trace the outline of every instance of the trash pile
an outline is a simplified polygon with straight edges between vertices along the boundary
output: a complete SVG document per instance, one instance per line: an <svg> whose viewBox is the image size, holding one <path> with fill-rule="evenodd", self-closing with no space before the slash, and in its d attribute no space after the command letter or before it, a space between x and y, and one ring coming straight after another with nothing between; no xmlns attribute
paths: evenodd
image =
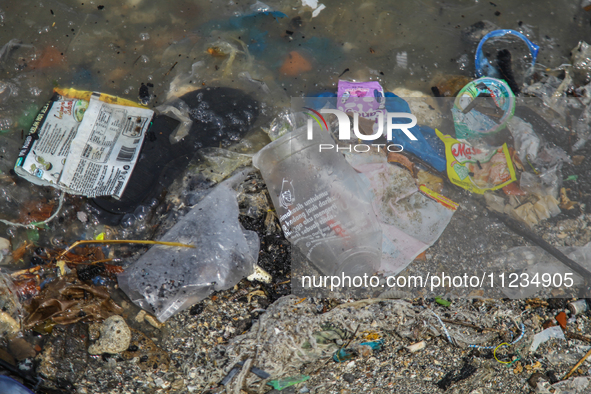
<svg viewBox="0 0 591 394"><path fill-rule="evenodd" d="M412 89L369 65L386 59L379 40L362 53L374 59L365 62L350 33L337 26L337 36L316 29L319 20L331 27L331 5L309 0L288 4L231 5L233 16L204 16L218 5L205 5L197 11L186 4L170 15L160 15L157 5L133 1L83 12L54 0L46 3L56 21L38 34L51 34L56 23L69 26L65 49L12 38L0 50L0 69L7 72L0 84L0 199L0 384L16 393L121 392L287 393L416 390L427 392L489 392L582 393L589 390L591 241L591 184L588 180L591 122L591 47L582 40L571 52L570 61L553 68L540 64L548 39L540 41L520 22L518 32L484 20L462 30L461 39L471 47L474 63L464 54L456 62L463 75L431 74L431 94ZM108 31L134 8L129 26L147 25L132 42ZM395 54L397 72L413 72L418 58L400 46ZM389 32L389 10L371 16L378 30ZM177 28L168 33L157 27L166 18L165 26L198 20L192 29ZM120 55L127 60L119 64L102 62ZM135 85L119 91L116 84L133 80ZM360 5L356 12L363 18L371 7ZM320 70L331 76L329 82L319 80ZM35 99L20 99L25 88ZM0 28L6 15L0 10Z"/></svg>

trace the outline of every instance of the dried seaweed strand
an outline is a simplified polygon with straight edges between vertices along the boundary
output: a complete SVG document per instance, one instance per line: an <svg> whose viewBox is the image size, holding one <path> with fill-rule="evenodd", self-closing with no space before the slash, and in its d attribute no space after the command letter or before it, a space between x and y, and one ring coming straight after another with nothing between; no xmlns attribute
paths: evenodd
<svg viewBox="0 0 591 394"><path fill-rule="evenodd" d="M85 244L153 244L171 246L186 247L191 248L195 248L195 246L181 243L174 242L170 242L147 240L80 240L75 242L59 254L58 258L60 258L68 252L74 248L80 245Z"/></svg>
<svg viewBox="0 0 591 394"><path fill-rule="evenodd" d="M581 359L562 379L563 380L567 380L583 363L590 355L591 357L591 348Z"/></svg>

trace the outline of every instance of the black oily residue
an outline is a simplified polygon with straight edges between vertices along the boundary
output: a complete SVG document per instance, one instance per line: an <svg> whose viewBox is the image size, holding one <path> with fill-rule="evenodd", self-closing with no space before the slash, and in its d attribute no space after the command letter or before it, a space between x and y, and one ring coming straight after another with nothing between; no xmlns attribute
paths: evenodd
<svg viewBox="0 0 591 394"><path fill-rule="evenodd" d="M516 96L520 91L519 86L516 81L512 69L512 59L510 51L506 49L504 49L497 52L497 64L502 77L508 84L511 89Z"/></svg>
<svg viewBox="0 0 591 394"><path fill-rule="evenodd" d="M459 382L468 378L474 374L478 369L465 360L464 359L464 364L460 370L452 371L449 372L438 382L436 384L439 388L445 391L451 386L455 383Z"/></svg>
<svg viewBox="0 0 591 394"><path fill-rule="evenodd" d="M291 293L291 244L284 236L282 231L277 226L273 226L275 231L269 233L265 224L266 212L256 218L244 215L239 215L239 220L243 227L247 230L255 231L259 237L260 241L260 249L258 259L258 265L268 272L272 277L272 282L269 284L261 283L269 301L273 302L280 297ZM248 183L248 192L257 194L266 191L266 185L258 173L248 178L244 184ZM241 205L238 207L242 209L249 208ZM273 220L277 221L276 216Z"/></svg>
<svg viewBox="0 0 591 394"><path fill-rule="evenodd" d="M267 294L270 302L273 302L282 296L287 295L291 293L291 286L290 282L281 284L283 282L290 281L291 261L291 246L288 240L284 238L283 233L267 235L264 222L264 218L255 219L240 214L239 219L243 227L248 230L255 231L258 235L260 239L260 248L258 261L258 265L268 272L273 278L271 284L260 283Z"/></svg>

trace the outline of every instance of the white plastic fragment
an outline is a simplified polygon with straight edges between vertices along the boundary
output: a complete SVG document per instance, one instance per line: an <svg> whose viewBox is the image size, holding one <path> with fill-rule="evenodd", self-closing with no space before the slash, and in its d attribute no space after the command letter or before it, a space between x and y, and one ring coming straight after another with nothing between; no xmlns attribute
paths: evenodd
<svg viewBox="0 0 591 394"><path fill-rule="evenodd" d="M416 352L425 348L426 346L426 345L425 341L421 341L416 343L415 343L406 347L408 351L409 351L412 353Z"/></svg>
<svg viewBox="0 0 591 394"><path fill-rule="evenodd" d="M312 9L316 9L318 6L318 0L302 0L302 5L304 6L308 6L312 8Z"/></svg>
<svg viewBox="0 0 591 394"><path fill-rule="evenodd" d="M565 340L564 334L560 326L555 326L548 328L539 333L535 335L532 343L530 347L530 351L533 352L538 349L539 345L547 341L552 338L560 339Z"/></svg>
<svg viewBox="0 0 591 394"><path fill-rule="evenodd" d="M579 376L563 381L554 384L552 387L555 391L553 392L556 394L562 393L563 394L571 394L588 393L589 383L589 377Z"/></svg>
<svg viewBox="0 0 591 394"><path fill-rule="evenodd" d="M80 222L85 223L88 221L88 216L85 212L81 211L78 211L76 214L77 218Z"/></svg>
<svg viewBox="0 0 591 394"><path fill-rule="evenodd" d="M326 8L327 7L323 4L321 4L313 11L312 16L313 18L317 17L322 10Z"/></svg>
<svg viewBox="0 0 591 394"><path fill-rule="evenodd" d="M317 17L322 10L326 8L327 7L323 4L318 4L318 0L302 0L302 6L307 6L313 9L312 18Z"/></svg>
<svg viewBox="0 0 591 394"><path fill-rule="evenodd" d="M267 283L271 283L272 277L269 273L267 273L264 269L257 265L255 265L254 270L255 268L255 272L246 278L250 281L257 281Z"/></svg>
<svg viewBox="0 0 591 394"><path fill-rule="evenodd" d="M407 53L408 52L404 51L396 54L396 58L397 66L406 69L408 65L408 58Z"/></svg>

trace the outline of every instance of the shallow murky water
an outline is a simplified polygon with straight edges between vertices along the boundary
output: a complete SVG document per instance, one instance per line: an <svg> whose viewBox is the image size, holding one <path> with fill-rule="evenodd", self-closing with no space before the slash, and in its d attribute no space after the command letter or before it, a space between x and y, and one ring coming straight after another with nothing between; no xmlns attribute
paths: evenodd
<svg viewBox="0 0 591 394"><path fill-rule="evenodd" d="M339 79L377 80L388 90L403 87L430 93L433 79L439 76L453 74L472 76L474 71L474 52L479 39L471 36L470 25L487 20L500 27L519 30L541 47L537 67L555 67L569 60L570 51L589 31L589 15L575 4L544 1L529 4L500 1L345 2L327 1L315 11L297 1L267 3L184 1L164 6L160 1L134 0L115 2L42 0L2 2L0 16L0 71L7 90L0 97L1 148L0 171L6 175L13 166L19 148L37 111L50 97L54 86L98 91L137 100L141 84L148 86L150 108L198 87L227 86L245 90L262 102L256 128L267 127L276 112L289 106L290 97L335 90ZM15 186L6 178L2 187L0 211L9 220L22 219L23 203L29 201L56 201L56 191L34 187L21 179ZM40 234L57 244L81 237L92 237L104 230L90 211L90 220L84 224L74 219L69 226L54 226L53 231ZM75 218L76 212L87 208L82 198L74 198L68 202L63 218ZM13 237L13 245L30 236L24 231L0 225L0 233ZM513 57L524 63L529 61L528 53L516 51Z"/></svg>
<svg viewBox="0 0 591 394"><path fill-rule="evenodd" d="M510 28L520 31L541 47L537 67L556 67L570 59L570 51L589 31L589 14L573 3L544 1L529 4L500 1L345 2L327 1L315 11L297 1L267 3L184 1L164 6L160 1L132 0L117 2L45 1L7 1L2 3L0 15L0 71L7 90L0 96L1 147L0 172L8 175L33 118L56 86L98 91L137 100L141 84L148 86L150 108L195 88L214 86L227 86L245 90L261 102L260 113L255 129L268 126L276 112L289 106L290 98L325 91L334 92L339 78L379 81L387 91L402 87L430 93L433 80L442 75L473 75L477 30L469 27L481 21L489 21L501 28ZM40 233L40 241L59 246L80 238L93 237L106 230L81 197L68 200L60 224ZM23 219L23 211L40 208L35 206L23 207L24 202L56 201L58 192L32 186L22 179L15 184L4 178L1 193L0 212L9 220ZM12 237L13 246L30 237L28 232L0 224L0 234ZM119 237L130 237L135 230L146 236L146 225L133 219L125 221ZM530 61L528 52L513 51L514 59L524 64ZM75 218L80 209L90 215L85 224Z"/></svg>
<svg viewBox="0 0 591 394"><path fill-rule="evenodd" d="M570 51L581 41L589 38L591 16L575 2L542 0L532 2L468 0L440 1L367 1L305 0L305 7L301 0L257 2L251 1L181 0L167 3L157 0L20 0L0 1L0 218L22 223L44 219L56 209L60 191L37 187L11 173L20 148L38 110L51 98L53 87L98 91L136 101L145 99L151 109L201 87L228 87L242 90L259 102L252 132L221 159L213 143L200 162L188 164L188 176L170 185L167 203L140 205L115 223L107 221L82 197L68 196L60 215L44 230L30 230L0 223L0 237L10 239L10 250L30 242L18 269L37 264L46 253L40 247L61 249L79 239L153 239L171 227L175 220L203 198L204 190L224 177L206 180L202 175L206 171L228 172L251 159L236 153L253 153L270 141L261 128L268 128L275 115L290 108L290 98L325 92L336 92L338 80L379 81L386 91L405 88L432 95L431 88L439 77L451 75L474 77L474 54L484 26L518 30L540 47L536 69L554 68L570 61ZM243 183L239 202L242 224L262 235L259 264L270 271L275 282L268 302L290 291L289 242L277 234L281 231L259 176ZM522 244L524 240L488 221L477 223L477 211L465 194L458 193L464 209L441 237L440 249L430 249L424 258L449 265L473 263L456 258L475 245L469 253L482 254ZM140 246L94 249L96 260L133 258ZM511 51L518 70L532 60L519 41ZM575 242L584 243L591 235L574 225L566 229ZM0 250L0 261L14 269L8 250ZM588 199L588 181L581 176L580 183ZM116 302L124 303L121 292L115 294ZM138 309L132 306L128 315L136 315ZM149 335L159 337L155 325ZM559 231L547 223L546 231ZM115 284L113 275L110 281L94 284ZM563 175L573 175L570 166Z"/></svg>

